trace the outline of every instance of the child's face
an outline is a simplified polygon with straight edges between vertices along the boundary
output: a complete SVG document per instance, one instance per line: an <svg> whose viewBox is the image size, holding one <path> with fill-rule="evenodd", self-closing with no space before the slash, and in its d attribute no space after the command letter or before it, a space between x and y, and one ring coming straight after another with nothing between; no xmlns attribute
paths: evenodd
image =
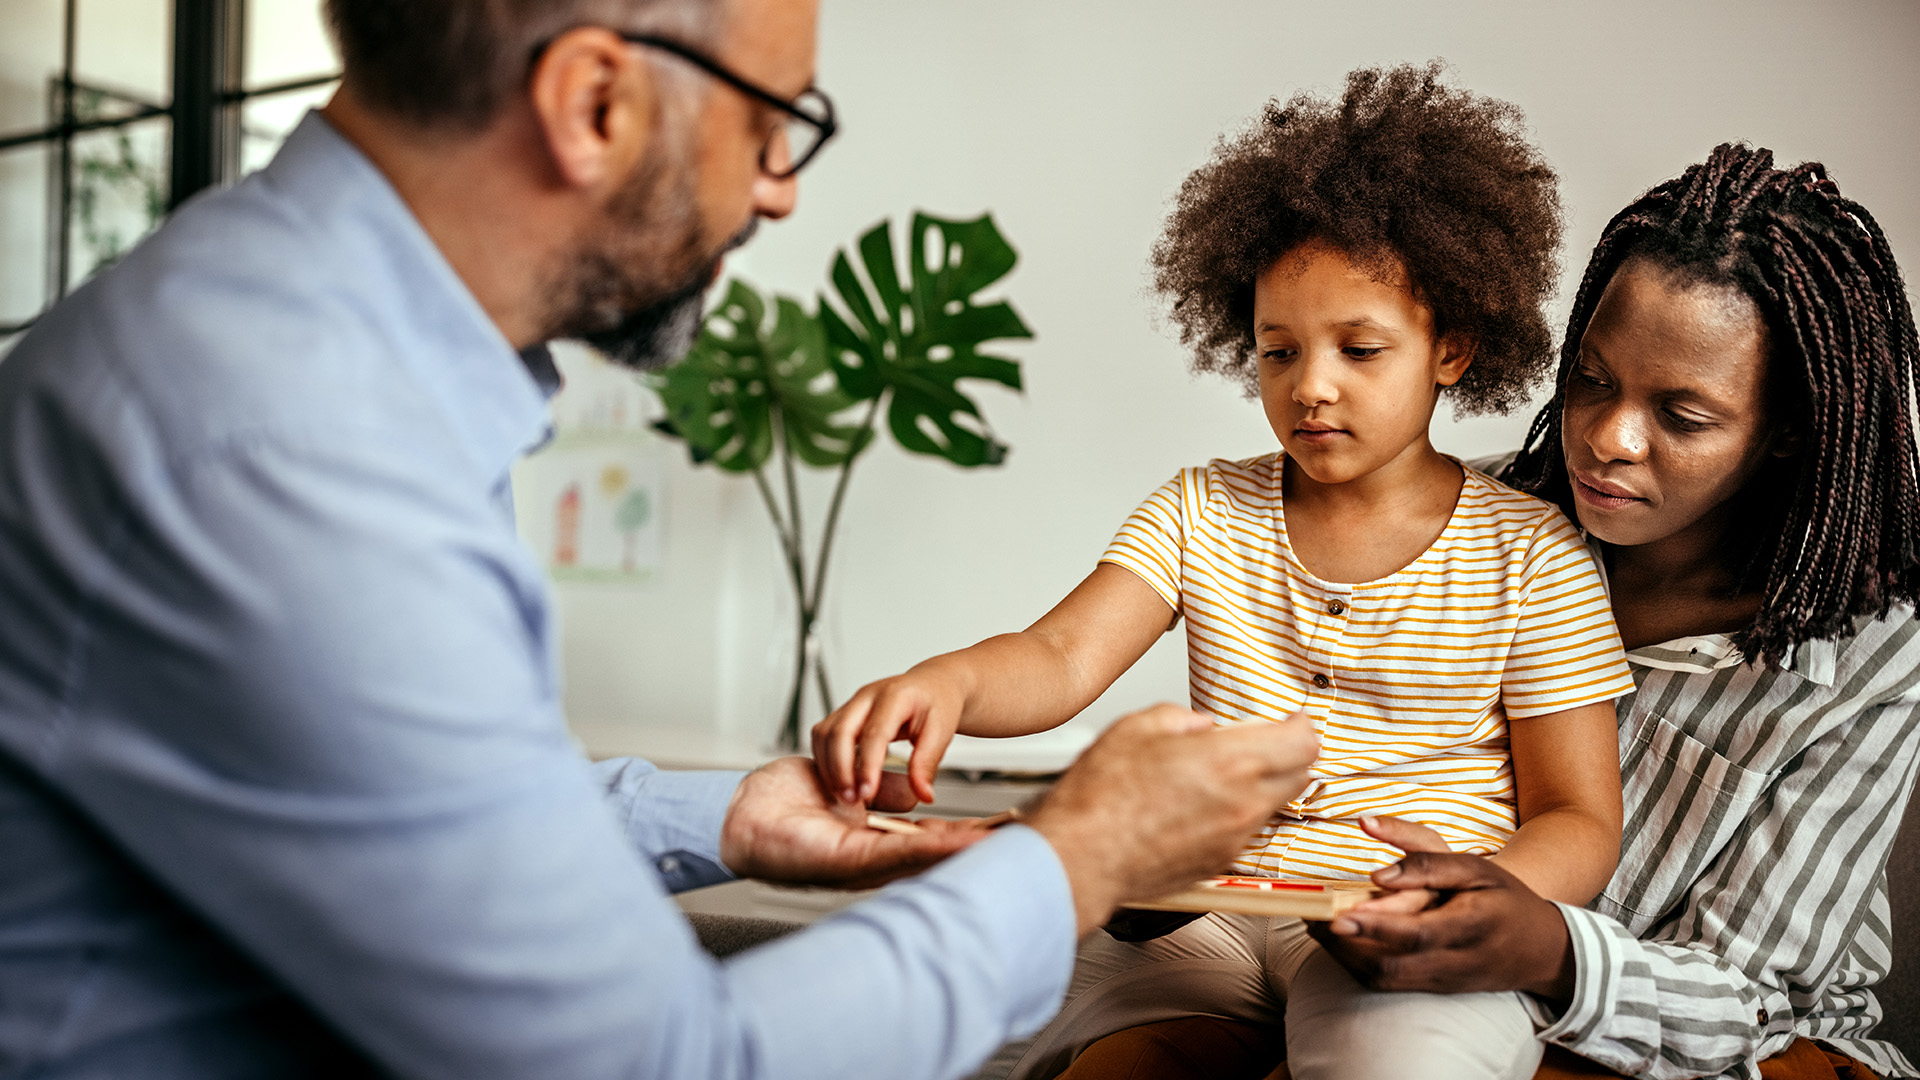
<svg viewBox="0 0 1920 1080"><path fill-rule="evenodd" d="M1267 418L1290 459L1315 482L1337 485L1372 473L1389 463L1426 450L1428 428L1440 389L1457 381L1467 369L1472 353L1455 342L1435 340L1432 312L1415 298L1403 277L1383 281L1330 245L1312 240L1283 256L1256 278L1254 293L1254 316L1260 392Z"/></svg>

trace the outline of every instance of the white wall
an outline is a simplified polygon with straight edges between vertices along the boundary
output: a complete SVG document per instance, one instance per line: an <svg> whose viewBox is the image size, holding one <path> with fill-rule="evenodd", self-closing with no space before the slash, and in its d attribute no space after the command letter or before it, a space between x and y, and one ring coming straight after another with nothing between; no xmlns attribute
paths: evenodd
<svg viewBox="0 0 1920 1080"><path fill-rule="evenodd" d="M762 286L809 296L822 285L830 253L883 215L902 220L916 207L952 217L992 210L1023 258L1004 288L1040 336L1024 348L1028 393L980 391L988 416L1015 450L1004 468L965 472L882 445L858 467L830 590L829 654L840 693L940 651L1031 622L1085 574L1119 522L1145 494L1184 464L1266 451L1274 444L1257 410L1221 381L1189 379L1179 347L1156 328L1143 267L1170 194L1222 133L1301 87L1332 93L1354 65L1448 58L1465 86L1519 103L1563 178L1569 218L1568 285L1609 213L1730 137L1771 145L1786 163L1817 156L1879 217L1912 271L1920 267L1920 207L1910 185L1920 170L1920 5L1907 0L1808 5L1771 0L1574 3L1398 0L1333 4L1117 0L824 0L819 78L840 106L844 133L806 174L799 214L764 231L728 268ZM719 732L753 744L774 730L785 679L787 603L764 516L748 482L687 466L678 446L665 445L662 573L646 587L559 585L569 713L598 745L648 744L683 732ZM89 76L165 95L166 0L86 0L80 61ZM0 120L9 128L38 118L59 0L6 0L0 7ZM297 77L332 65L312 0L255 0L250 13L250 82ZM40 159L0 162L1 294L40 288ZM1183 644L1173 634L1077 723L1093 728L1143 701L1185 698ZM1443 413L1434 433L1442 448L1467 454L1513 445L1526 418L1454 424ZM293 119L290 102L250 112L249 122L276 129Z"/></svg>
<svg viewBox="0 0 1920 1080"><path fill-rule="evenodd" d="M1448 58L1466 87L1520 104L1562 180L1569 225L1566 284L1554 320L1605 219L1639 192L1701 158L1720 140L1745 138L1774 148L1784 162L1822 158L1848 193L1875 210L1912 272L1920 272L1920 213L1911 184L1920 171L1920 6L1906 0L1818 5L1779 2L1431 3L1419 0L1330 4L1143 0L824 0L819 80L840 106L845 132L805 176L800 211L732 259L729 272L808 297L822 285L830 252L884 214L900 219L916 207L956 217L991 209L1023 259L1004 289L1039 334L1026 348L1027 394L982 391L986 413L1014 449L1006 467L965 472L883 446L858 468L831 592L832 660L840 694L926 656L1031 622L1088 571L1119 522L1144 495L1184 464L1267 451L1274 443L1257 410L1223 382L1189 378L1178 345L1156 328L1143 268L1171 192L1223 132L1302 87L1336 93L1346 70L1364 64ZM618 725L697 726L755 735L776 725L785 616L771 535L747 483L686 465L670 446L663 578L645 589L561 588L570 712L603 745L618 745ZM1183 644L1172 634L1075 725L1097 726L1141 702L1185 699ZM1514 445L1526 418L1455 424L1442 413L1434 435L1443 449L1467 454Z"/></svg>

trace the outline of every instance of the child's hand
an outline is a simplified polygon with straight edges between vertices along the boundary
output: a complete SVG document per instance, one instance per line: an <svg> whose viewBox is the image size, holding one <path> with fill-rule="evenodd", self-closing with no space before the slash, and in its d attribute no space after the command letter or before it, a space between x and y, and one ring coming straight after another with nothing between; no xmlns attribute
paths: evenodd
<svg viewBox="0 0 1920 1080"><path fill-rule="evenodd" d="M813 729L812 738L815 766L825 789L844 803L869 803L879 791L881 774L889 743L904 738L914 743L907 774L914 794L922 803L934 801L932 785L935 771L958 726L965 699L962 689L935 667L923 665L900 675L867 685Z"/></svg>

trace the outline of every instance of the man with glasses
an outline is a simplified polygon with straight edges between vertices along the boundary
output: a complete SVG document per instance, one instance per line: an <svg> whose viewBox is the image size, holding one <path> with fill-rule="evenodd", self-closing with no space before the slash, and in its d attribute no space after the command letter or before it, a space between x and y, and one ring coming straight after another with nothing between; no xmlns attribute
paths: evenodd
<svg viewBox="0 0 1920 1080"><path fill-rule="evenodd" d="M145 245L48 314L0 368L0 948L0 1076L145 1078L342 1077L958 1076L1058 1006L1077 940L1123 901L1168 889L1222 865L1245 835L1302 787L1315 741L1299 727L1212 729L1205 717L1165 706L1122 720L1016 826L886 835L838 817L801 758L748 773L667 773L633 760L587 763L569 741L560 710L546 584L511 524L508 466L546 436L554 371L541 342L580 337L639 367L683 352L725 250L794 208L797 172L835 132L834 110L813 83L814 6L801 0L328 0L346 70L341 92L257 175L187 205ZM701 953L668 893L737 875L840 885L877 882L934 867L819 925L721 964Z"/></svg>

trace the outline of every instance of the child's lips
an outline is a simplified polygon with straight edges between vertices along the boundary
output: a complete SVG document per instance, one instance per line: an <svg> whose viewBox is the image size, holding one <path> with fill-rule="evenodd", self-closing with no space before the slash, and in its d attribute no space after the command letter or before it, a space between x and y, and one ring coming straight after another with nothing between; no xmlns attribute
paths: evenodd
<svg viewBox="0 0 1920 1080"><path fill-rule="evenodd" d="M1326 443L1349 434L1347 431L1323 423L1310 421L1297 426L1293 431L1296 438L1310 445Z"/></svg>

